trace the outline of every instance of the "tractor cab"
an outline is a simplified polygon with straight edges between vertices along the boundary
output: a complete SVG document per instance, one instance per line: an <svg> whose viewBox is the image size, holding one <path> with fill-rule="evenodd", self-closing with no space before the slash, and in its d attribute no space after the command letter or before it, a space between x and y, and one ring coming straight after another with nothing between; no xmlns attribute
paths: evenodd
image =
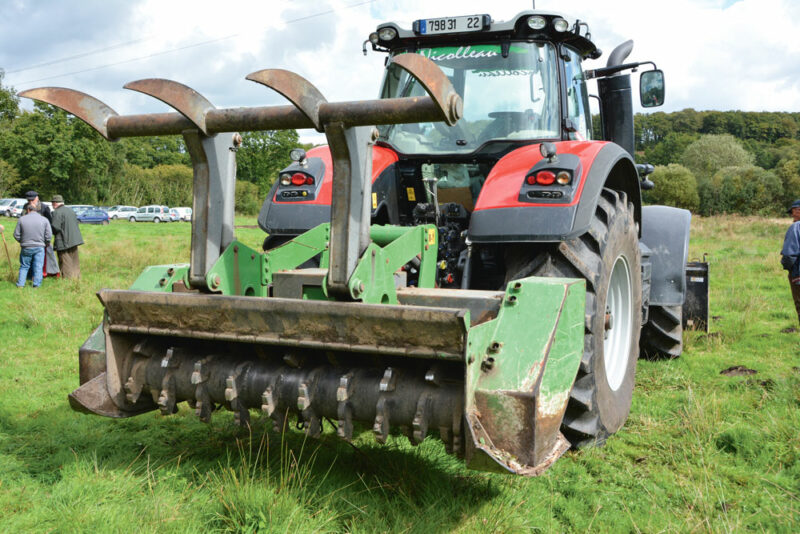
<svg viewBox="0 0 800 534"><path fill-rule="evenodd" d="M387 67L380 97L385 98L424 96L424 91L418 82L393 63L394 58L407 53L418 53L432 60L442 69L464 101L464 117L450 128L443 123L401 124L382 126L380 141L403 155L447 156L474 155L495 157L530 142L590 139L592 129L586 82L581 66L582 59L599 57L600 52L589 39L588 27L577 20L572 26L560 15L527 11L506 22L494 22L486 15L417 20L410 31L391 23L382 25L370 37L373 49L388 52Z"/></svg>

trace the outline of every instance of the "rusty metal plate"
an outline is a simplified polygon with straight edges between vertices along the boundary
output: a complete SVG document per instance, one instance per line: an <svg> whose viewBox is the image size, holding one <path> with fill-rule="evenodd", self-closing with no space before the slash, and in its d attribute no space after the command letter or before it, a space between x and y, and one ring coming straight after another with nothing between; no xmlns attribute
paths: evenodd
<svg viewBox="0 0 800 534"><path fill-rule="evenodd" d="M111 332L245 342L328 350L337 350L463 361L467 328L464 310L413 306L398 306L272 298L264 298L109 290L102 290L97 294L107 311Z"/></svg>

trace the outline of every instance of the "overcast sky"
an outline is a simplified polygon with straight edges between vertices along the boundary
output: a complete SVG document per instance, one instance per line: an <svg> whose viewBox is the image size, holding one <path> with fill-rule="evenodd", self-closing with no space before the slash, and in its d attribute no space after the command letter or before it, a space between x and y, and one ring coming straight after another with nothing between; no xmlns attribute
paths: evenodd
<svg viewBox="0 0 800 534"><path fill-rule="evenodd" d="M4 85L20 90L45 86L63 86L87 92L105 102L121 114L168 111L165 105L147 96L121 89L126 82L153 77L173 79L194 88L218 107L285 104L281 97L260 85L245 80L246 74L266 68L289 68L310 80L331 101L376 98L385 56L379 53L361 54L362 43L381 21L397 21L408 27L416 18L487 13L499 22L533 6L531 0L440 0L436 2L417 0L264 0L224 2L207 0L0 0L0 68L5 69ZM599 60L587 62L585 68L603 67L611 50L624 39L635 40L631 61L653 60L665 71L667 94L664 112L691 107L698 110L800 111L800 0L536 0L536 7L588 21L595 42L605 53Z"/></svg>

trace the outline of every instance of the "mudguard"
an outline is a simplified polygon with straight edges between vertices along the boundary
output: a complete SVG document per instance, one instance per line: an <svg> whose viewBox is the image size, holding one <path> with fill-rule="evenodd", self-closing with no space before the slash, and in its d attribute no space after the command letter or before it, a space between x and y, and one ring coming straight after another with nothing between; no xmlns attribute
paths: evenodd
<svg viewBox="0 0 800 534"><path fill-rule="evenodd" d="M686 293L686 284L685 269L687 265L690 230L691 213L687 210L664 206L647 206L642 209L642 242L651 250L651 274L650 305L669 306L683 306Z"/></svg>
<svg viewBox="0 0 800 534"><path fill-rule="evenodd" d="M626 151L614 143L599 141L566 141L556 143L558 157L551 165L541 156L538 144L522 147L507 154L493 168L482 189L470 222L470 239L474 242L553 242L562 241L585 233L594 214L602 187L607 187L627 193L628 201L634 203L634 215L637 222L641 221L641 204L639 183L633 160ZM526 188L525 179L530 170L549 167L557 168L566 167L575 172L572 182L569 186L548 186L548 190L561 194L558 198L536 198L532 201L522 194Z"/></svg>
<svg viewBox="0 0 800 534"><path fill-rule="evenodd" d="M280 172L302 172L312 175L316 180L313 186L296 186L281 187L277 179L263 204L258 217L259 228L273 236L294 236L305 232L325 222L330 221L332 175L333 169L330 152L327 146L313 148L307 152L307 163L303 168L295 162ZM394 164L399 160L395 152L383 147L373 147L373 177L372 216L379 219L380 224L396 224L398 220L395 186L395 177ZM288 196L287 193L303 194L307 196Z"/></svg>

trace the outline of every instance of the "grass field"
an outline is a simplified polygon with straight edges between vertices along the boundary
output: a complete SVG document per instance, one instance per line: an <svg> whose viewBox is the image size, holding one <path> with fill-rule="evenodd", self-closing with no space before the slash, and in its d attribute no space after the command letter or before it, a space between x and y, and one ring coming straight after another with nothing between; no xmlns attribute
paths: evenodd
<svg viewBox="0 0 800 534"><path fill-rule="evenodd" d="M434 439L415 447L399 437L380 447L366 431L351 446L338 440L330 427L321 440L307 441L294 429L282 437L266 430L272 426L255 417L251 430L236 428L231 412L216 413L210 426L200 423L185 406L172 418L151 413L120 421L78 414L69 410L66 395L78 385L77 349L101 318L98 288L127 288L146 265L188 261L190 225L114 222L108 226L82 226L86 245L81 248L82 279L78 282L46 279L41 289L17 289L11 282L3 251L0 263L0 532L193 532L198 531L279 532L563 532L667 532L800 531L800 333L785 330L798 327L777 253L789 220L725 217L693 220L692 257L710 254L712 333L686 332L684 356L675 361L639 362L631 415L625 427L603 447L567 453L543 477L528 479L468 471ZM258 229L239 228L236 235L256 248L264 237ZM748 376L724 376L719 371L738 364L758 372ZM14 269L19 248L9 242ZM15 221L4 219L8 240ZM239 226L254 225L254 219L237 219Z"/></svg>

